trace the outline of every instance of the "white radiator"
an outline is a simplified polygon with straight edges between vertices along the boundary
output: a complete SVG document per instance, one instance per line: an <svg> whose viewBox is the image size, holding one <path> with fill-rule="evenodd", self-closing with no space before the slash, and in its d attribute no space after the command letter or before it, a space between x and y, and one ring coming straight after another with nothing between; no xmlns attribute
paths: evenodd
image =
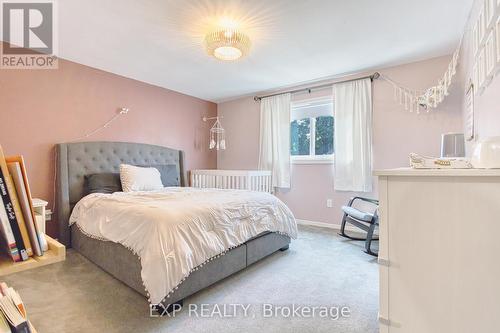
<svg viewBox="0 0 500 333"><path fill-rule="evenodd" d="M192 170L190 174L190 183L192 187L203 188L241 189L271 193L273 193L271 178L271 171L251 170Z"/></svg>

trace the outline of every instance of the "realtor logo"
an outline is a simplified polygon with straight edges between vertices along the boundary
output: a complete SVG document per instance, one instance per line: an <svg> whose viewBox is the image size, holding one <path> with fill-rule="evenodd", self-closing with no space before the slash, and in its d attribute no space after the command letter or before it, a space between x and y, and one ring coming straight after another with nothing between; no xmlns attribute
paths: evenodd
<svg viewBox="0 0 500 333"><path fill-rule="evenodd" d="M48 0L44 1L24 2L13 0L6 0L1 2L2 35L1 69L52 69L57 68L57 57L55 57L55 47L56 43L55 34L55 2Z"/></svg>

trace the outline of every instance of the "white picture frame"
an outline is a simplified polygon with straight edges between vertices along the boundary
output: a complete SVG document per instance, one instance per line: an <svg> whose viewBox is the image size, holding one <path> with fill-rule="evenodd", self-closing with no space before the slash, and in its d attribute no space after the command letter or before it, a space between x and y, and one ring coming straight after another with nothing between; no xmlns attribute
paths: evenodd
<svg viewBox="0 0 500 333"><path fill-rule="evenodd" d="M500 66L500 18L499 16L496 22L496 29L495 27L497 45L496 46L496 50L497 66Z"/></svg>
<svg viewBox="0 0 500 333"><path fill-rule="evenodd" d="M491 14L490 15L491 11L490 6L491 0L484 0L483 7L484 7L485 25L486 31L488 27L491 19L492 19ZM495 2L497 1L495 0L494 0Z"/></svg>
<svg viewBox="0 0 500 333"><path fill-rule="evenodd" d="M485 73L487 80L493 77L495 73L495 69L497 64L497 54L496 39L496 35L495 31L491 31L486 40L485 49Z"/></svg>
<svg viewBox="0 0 500 333"><path fill-rule="evenodd" d="M474 83L471 82L468 89L467 88L466 95L464 100L465 106L464 104L465 114L465 139L468 141L472 141L475 137L474 114L474 102L475 88Z"/></svg>
<svg viewBox="0 0 500 333"><path fill-rule="evenodd" d="M482 45L483 42L485 37L485 6L482 6L478 19L477 23L478 29L477 27L478 33L478 44L481 45Z"/></svg>
<svg viewBox="0 0 500 333"><path fill-rule="evenodd" d="M476 60L472 68L472 74L471 76L472 84L475 88L474 90L474 94L477 94L478 90L479 83L479 79L478 64Z"/></svg>
<svg viewBox="0 0 500 333"><path fill-rule="evenodd" d="M488 30L494 22L493 23L495 16L496 9L496 5L497 5L495 0L485 0L485 5L484 3L485 9L485 26L486 30Z"/></svg>
<svg viewBox="0 0 500 333"><path fill-rule="evenodd" d="M478 59L477 57L478 77L478 91L485 87L484 86L486 82L486 71L485 54L485 50L483 47L479 52Z"/></svg>
<svg viewBox="0 0 500 333"><path fill-rule="evenodd" d="M478 54L479 48L479 40L478 29L478 25L477 21L472 30L472 43L473 57L474 57Z"/></svg>

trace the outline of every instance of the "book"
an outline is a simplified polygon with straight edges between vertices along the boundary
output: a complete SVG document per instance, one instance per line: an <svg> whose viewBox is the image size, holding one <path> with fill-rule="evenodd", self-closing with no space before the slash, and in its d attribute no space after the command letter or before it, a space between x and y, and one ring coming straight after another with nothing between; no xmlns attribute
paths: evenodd
<svg viewBox="0 0 500 333"><path fill-rule="evenodd" d="M25 308L24 304L21 299L20 295L11 287L8 287L6 290L6 295L4 296L9 296L14 304L18 309L22 316L25 318L27 317Z"/></svg>
<svg viewBox="0 0 500 333"><path fill-rule="evenodd" d="M23 260L27 260L28 258L33 255L33 251L31 245L28 232L26 226L21 208L14 183L12 178L10 174L8 176L8 180L6 183L7 187L15 214L24 246L27 256L27 257L23 257Z"/></svg>
<svg viewBox="0 0 500 333"><path fill-rule="evenodd" d="M6 319L4 315L0 311L0 333L10 333L12 332L10 328L9 324Z"/></svg>
<svg viewBox="0 0 500 333"><path fill-rule="evenodd" d="M34 333L36 331L28 319L25 307L19 294L11 287L7 286L7 284L1 281L0 286L0 333Z"/></svg>
<svg viewBox="0 0 500 333"><path fill-rule="evenodd" d="M7 253L12 259L15 262L21 261L21 257L20 257L12 230L3 201L1 194L0 196L0 235L3 240L4 247L6 248ZM2 190L1 188L0 191L5 191L5 186Z"/></svg>
<svg viewBox="0 0 500 333"><path fill-rule="evenodd" d="M44 252L48 251L48 244L46 239L45 234L43 231L43 228L45 221L44 217L42 215L35 213L35 218L39 232L39 239L42 250Z"/></svg>
<svg viewBox="0 0 500 333"><path fill-rule="evenodd" d="M9 324L12 333L30 333L31 331L27 320L21 313L18 308L13 301L9 294L5 296L3 294L0 298L0 309Z"/></svg>
<svg viewBox="0 0 500 333"><path fill-rule="evenodd" d="M21 261L21 257L17 248L16 241L12 232L12 228L10 226L9 218L5 209L3 202L2 196L0 194L0 233L1 243L6 250L8 255L11 257L13 262Z"/></svg>
<svg viewBox="0 0 500 333"><path fill-rule="evenodd" d="M5 159L9 162L19 162L24 181L26 191L28 198L29 203L33 218L36 232L38 236L38 240L41 247L42 253L47 251L48 249L47 243L45 235L45 219L43 219L43 222L39 222L35 216L35 201L32 196L29 184L28 177L27 169L22 154L17 156L8 157ZM37 202L42 201L36 198Z"/></svg>
<svg viewBox="0 0 500 333"><path fill-rule="evenodd" d="M0 196L6 212L12 232L14 236L16 245L20 259L21 260L27 260L28 258L24 245L23 241L17 221L13 206L11 201L6 182L6 177L4 177L4 171L0 166Z"/></svg>
<svg viewBox="0 0 500 333"><path fill-rule="evenodd" d="M31 193L29 193L29 188L26 177L20 162L18 161L17 157L10 158L6 158L9 171L14 182L19 200L21 209L34 253L38 256L44 255L40 245L36 222L34 216L34 212L31 197ZM19 161L23 162L22 157L19 157Z"/></svg>
<svg viewBox="0 0 500 333"><path fill-rule="evenodd" d="M13 220L11 218L11 227L13 231L19 251L23 260L27 260L29 256L33 256L33 251L30 242L29 236L18 199L16 189L9 171L2 147L0 145L0 166L3 176L3 180L7 189L8 196L8 200L3 196L5 206L9 216L9 210L7 206L9 202L12 209ZM18 234L16 231L15 223L17 223ZM21 239L17 239L19 235Z"/></svg>

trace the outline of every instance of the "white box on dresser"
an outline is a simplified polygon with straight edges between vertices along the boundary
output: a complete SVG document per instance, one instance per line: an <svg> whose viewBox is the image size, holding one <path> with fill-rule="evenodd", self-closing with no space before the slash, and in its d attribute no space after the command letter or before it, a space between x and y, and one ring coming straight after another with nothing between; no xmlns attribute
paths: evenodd
<svg viewBox="0 0 500 333"><path fill-rule="evenodd" d="M380 221L380 243L379 256L380 278L380 332L444 333L449 332L500 332L500 170L442 170L393 169L376 171L375 175L379 177Z"/></svg>

